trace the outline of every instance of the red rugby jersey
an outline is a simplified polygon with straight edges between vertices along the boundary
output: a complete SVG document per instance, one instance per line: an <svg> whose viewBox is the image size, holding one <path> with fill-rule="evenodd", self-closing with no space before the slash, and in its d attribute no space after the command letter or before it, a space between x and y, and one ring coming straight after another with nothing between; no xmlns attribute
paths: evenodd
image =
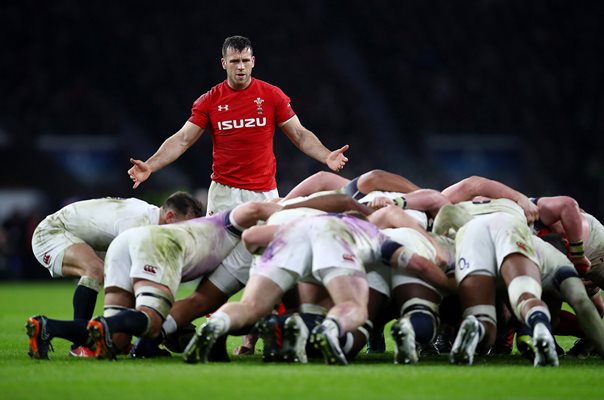
<svg viewBox="0 0 604 400"><path fill-rule="evenodd" d="M268 191L276 188L276 162L273 150L273 138L276 126L292 118L295 114L290 105L290 99L277 87L260 80L252 78L250 85L244 90L234 90L229 87L226 80L214 87L194 102L189 121L204 129L209 128L213 144L212 180L227 185L242 189L257 191Z"/></svg>

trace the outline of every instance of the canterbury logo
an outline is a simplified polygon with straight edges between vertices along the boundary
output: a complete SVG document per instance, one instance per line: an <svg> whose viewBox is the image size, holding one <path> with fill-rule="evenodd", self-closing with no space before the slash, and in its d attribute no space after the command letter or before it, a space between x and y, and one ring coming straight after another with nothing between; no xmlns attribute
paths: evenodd
<svg viewBox="0 0 604 400"><path fill-rule="evenodd" d="M156 267L149 265L145 265L143 269L144 269L145 272L152 274L156 274Z"/></svg>
<svg viewBox="0 0 604 400"><path fill-rule="evenodd" d="M261 118L249 118L237 120L234 120L218 122L218 130L227 130L241 128L245 127L249 127L266 126L266 116Z"/></svg>

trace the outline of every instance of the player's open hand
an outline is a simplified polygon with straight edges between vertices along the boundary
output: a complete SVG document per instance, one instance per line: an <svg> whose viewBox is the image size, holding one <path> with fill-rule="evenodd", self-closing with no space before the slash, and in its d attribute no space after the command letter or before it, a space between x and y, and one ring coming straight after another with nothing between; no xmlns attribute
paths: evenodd
<svg viewBox="0 0 604 400"><path fill-rule="evenodd" d="M343 153L349 149L349 145L345 145L339 149L332 151L328 156L326 162L327 166L333 171L338 172L344 167L348 159Z"/></svg>
<svg viewBox="0 0 604 400"><path fill-rule="evenodd" d="M395 204L393 200L387 197L382 196L378 196L373 199L373 200L369 202L368 206L373 209L376 210L380 209L389 205L393 205Z"/></svg>
<svg viewBox="0 0 604 400"><path fill-rule="evenodd" d="M130 178L134 183L132 188L135 189L151 175L151 170L147 163L140 160L136 160L130 157L130 162L134 165L128 170L128 174Z"/></svg>

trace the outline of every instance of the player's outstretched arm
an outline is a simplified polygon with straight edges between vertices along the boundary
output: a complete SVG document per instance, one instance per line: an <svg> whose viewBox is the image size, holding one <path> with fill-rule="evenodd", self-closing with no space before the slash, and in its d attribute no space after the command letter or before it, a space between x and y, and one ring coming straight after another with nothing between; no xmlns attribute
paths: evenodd
<svg viewBox="0 0 604 400"><path fill-rule="evenodd" d="M428 259L416 253L397 242L388 239L382 246L381 251L383 260L395 268L400 268L414 273L427 282L435 286L448 291L453 291L455 286L453 282L444 272L440 267Z"/></svg>
<svg viewBox="0 0 604 400"><path fill-rule="evenodd" d="M373 213L373 209L367 206L344 194L325 194L290 203L282 207L285 209L290 209L303 207L316 209L328 212L338 212L355 211L367 216Z"/></svg>
<svg viewBox="0 0 604 400"><path fill-rule="evenodd" d="M327 165L332 170L336 172L340 171L345 165L348 159L343 153L348 150L349 146L345 145L336 150L331 151L324 146L314 133L304 127L297 116L293 116L280 127L294 145L307 155Z"/></svg>
<svg viewBox="0 0 604 400"><path fill-rule="evenodd" d="M131 158L130 160L133 165L128 171L128 175L133 182L133 188L135 189L143 182L148 179L151 174L171 163L182 155L192 144L196 142L203 133L203 129L187 120L180 130L168 138L150 158L143 162L143 161Z"/></svg>
<svg viewBox="0 0 604 400"><path fill-rule="evenodd" d="M421 188L403 176L379 169L375 169L358 176L357 186L359 191L363 193L369 193L376 190L379 191L386 191L408 193L419 189Z"/></svg>
<svg viewBox="0 0 604 400"><path fill-rule="evenodd" d="M529 224L539 218L539 214L538 207L529 200L527 196L519 192L500 182L482 177L478 176L471 176L461 181L446 188L441 192L454 204L463 201L471 200L477 196L483 196L495 199L498 198L506 198L515 201L524 211Z"/></svg>
<svg viewBox="0 0 604 400"><path fill-rule="evenodd" d="M324 171L320 171L305 179L297 185L285 196L283 200L287 200L298 197L310 195L321 191L334 190L342 188L351 181L332 172Z"/></svg>

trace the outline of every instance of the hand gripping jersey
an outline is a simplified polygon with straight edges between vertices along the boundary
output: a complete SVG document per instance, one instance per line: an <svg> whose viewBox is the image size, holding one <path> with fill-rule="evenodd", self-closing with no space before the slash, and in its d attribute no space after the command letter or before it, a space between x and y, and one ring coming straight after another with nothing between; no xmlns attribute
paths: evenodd
<svg viewBox="0 0 604 400"><path fill-rule="evenodd" d="M279 88L257 79L252 79L250 85L242 90L232 90L225 81L217 85L194 102L189 121L204 129L209 128L213 143L213 153L212 180L225 185L258 192L270 191L276 188L276 164L273 148L273 138L276 126L283 124L295 115L290 105L290 99Z"/></svg>

